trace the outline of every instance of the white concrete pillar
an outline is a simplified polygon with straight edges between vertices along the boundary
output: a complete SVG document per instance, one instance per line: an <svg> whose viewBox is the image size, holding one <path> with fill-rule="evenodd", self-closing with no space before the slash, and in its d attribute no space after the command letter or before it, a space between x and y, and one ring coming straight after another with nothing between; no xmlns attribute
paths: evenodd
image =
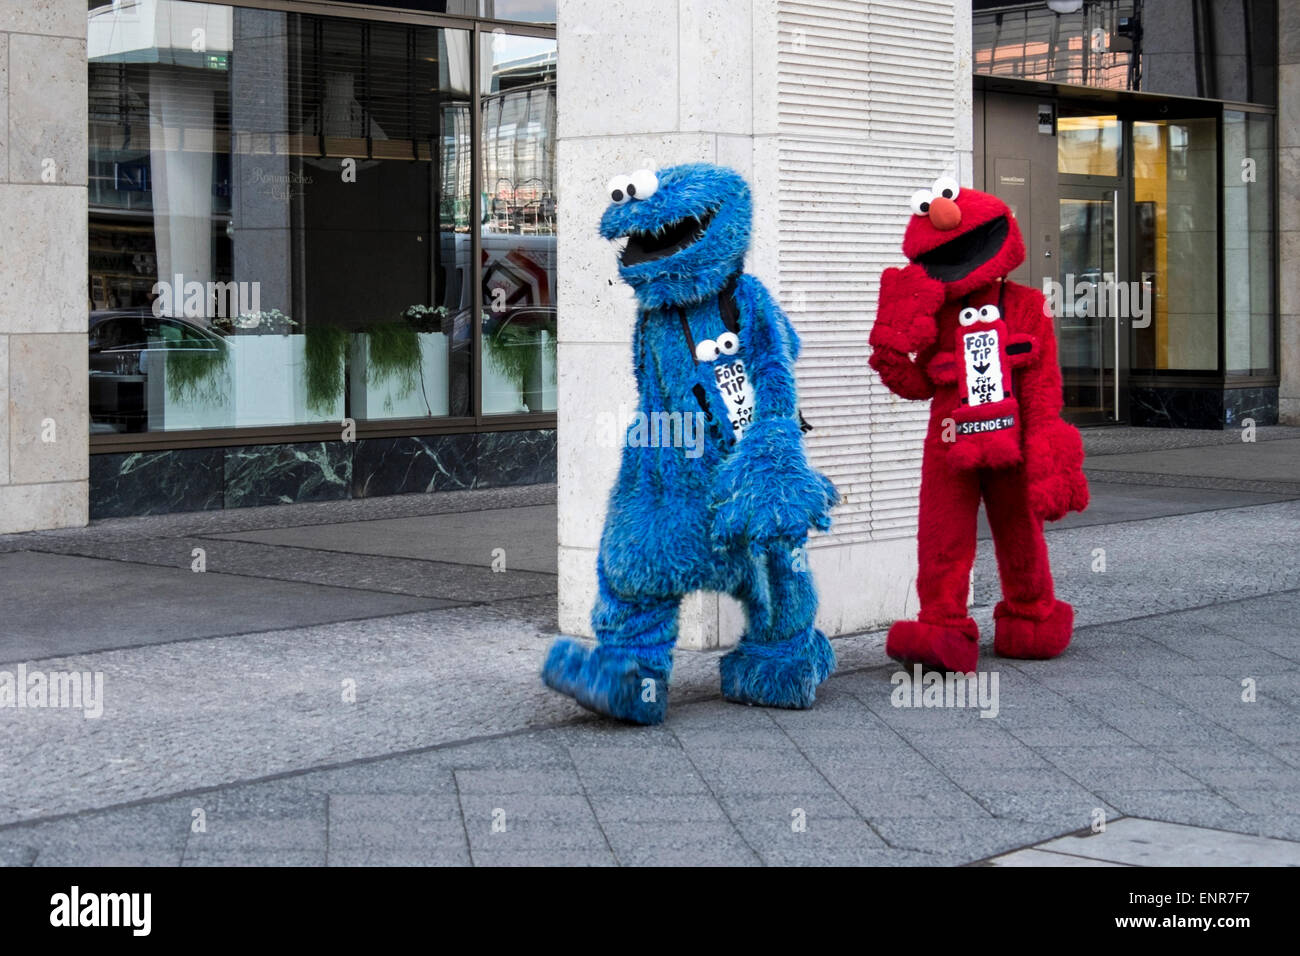
<svg viewBox="0 0 1300 956"><path fill-rule="evenodd" d="M5 223L4 263L0 273L0 533L86 524L88 511L87 248L87 115L86 4L80 0L33 0L0 5L0 223Z"/></svg>
<svg viewBox="0 0 1300 956"><path fill-rule="evenodd" d="M1279 257L1280 305L1279 338L1277 343L1280 372L1279 405L1280 423L1300 426L1300 6L1282 1L1279 5L1279 59L1278 124L1279 174L1277 178L1280 252Z"/></svg>
<svg viewBox="0 0 1300 956"><path fill-rule="evenodd" d="M785 305L805 344L800 368L801 402L815 429L808 442L814 463L833 477L846 497L841 526L811 543L811 565L823 600L818 622L832 636L886 624L915 605L915 498L925 406L901 403L888 396L865 364L878 275L885 265L902 263L899 248L911 190L950 170L970 182L972 149L969 9L961 0L915 3L893 0L841 3L823 10L781 0L558 0L559 326L559 624L566 633L587 635L595 587L595 559L609 489L617 472L620 449L602 438L597 415L635 402L630 343L636 309L632 293L618 278L614 253L596 232L608 176L653 161L658 167L698 159L730 165L749 177L755 196L755 231L746 270L760 277ZM710 648L732 643L742 629L740 609L728 598L695 594L684 603L679 647Z"/></svg>

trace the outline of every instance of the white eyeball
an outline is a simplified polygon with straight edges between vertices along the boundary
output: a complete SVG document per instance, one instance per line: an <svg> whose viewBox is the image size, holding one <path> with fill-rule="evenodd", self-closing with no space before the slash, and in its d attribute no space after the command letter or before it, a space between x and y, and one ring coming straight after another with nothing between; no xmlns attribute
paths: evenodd
<svg viewBox="0 0 1300 956"><path fill-rule="evenodd" d="M920 189L913 193L910 200L911 209L914 215L921 216L928 214L930 204L933 199L933 195L931 191L926 189Z"/></svg>
<svg viewBox="0 0 1300 956"><path fill-rule="evenodd" d="M739 350L740 345L738 336L734 333L728 331L721 334L717 340L717 345L722 355L735 355Z"/></svg>
<svg viewBox="0 0 1300 956"><path fill-rule="evenodd" d="M628 201L631 197L627 191L629 183L629 177L625 175L621 175L610 178L606 186L606 190L614 204L622 204Z"/></svg>
<svg viewBox="0 0 1300 956"><path fill-rule="evenodd" d="M980 308L979 313L982 320L988 322L996 321L1001 318L1000 309L995 305L987 305Z"/></svg>
<svg viewBox="0 0 1300 956"><path fill-rule="evenodd" d="M640 169L630 175L624 191L634 199L647 199L657 191L658 181L656 174L650 169Z"/></svg>
<svg viewBox="0 0 1300 956"><path fill-rule="evenodd" d="M958 196L960 192L960 187L958 182L953 177L941 177L935 181L932 187L933 196L937 198L941 197L955 200Z"/></svg>
<svg viewBox="0 0 1300 956"><path fill-rule="evenodd" d="M962 326L969 326L974 324L980 320L980 311L972 307L967 307L962 309L959 315L959 321Z"/></svg>
<svg viewBox="0 0 1300 956"><path fill-rule="evenodd" d="M711 339L706 339L699 342L696 346L695 351L695 355L698 360L702 362L713 362L722 353L718 343Z"/></svg>

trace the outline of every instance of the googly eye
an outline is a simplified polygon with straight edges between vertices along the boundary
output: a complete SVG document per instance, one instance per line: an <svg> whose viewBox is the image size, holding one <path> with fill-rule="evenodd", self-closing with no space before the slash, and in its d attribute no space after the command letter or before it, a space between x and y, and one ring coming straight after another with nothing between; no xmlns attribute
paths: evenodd
<svg viewBox="0 0 1300 956"><path fill-rule="evenodd" d="M712 362L722 353L718 343L711 339L706 339L697 343L695 350L696 359L702 362Z"/></svg>
<svg viewBox="0 0 1300 956"><path fill-rule="evenodd" d="M609 180L606 186L606 190L614 204L622 204L628 201L631 197L627 192L629 181L629 177L625 176L615 176Z"/></svg>
<svg viewBox="0 0 1300 956"><path fill-rule="evenodd" d="M979 308L979 314L982 320L988 322L996 321L1001 318L1000 309L995 305L987 305Z"/></svg>
<svg viewBox="0 0 1300 956"><path fill-rule="evenodd" d="M961 326L969 326L974 324L980 320L980 311L972 307L967 307L962 309L958 316Z"/></svg>
<svg viewBox="0 0 1300 956"><path fill-rule="evenodd" d="M725 332L717 338L717 345L722 355L733 355L737 353L740 345L738 337L735 333L729 332Z"/></svg>
<svg viewBox="0 0 1300 956"><path fill-rule="evenodd" d="M941 197L954 200L957 198L960 192L960 185L954 178L945 176L937 179L932 186L932 190L934 197Z"/></svg>
<svg viewBox="0 0 1300 956"><path fill-rule="evenodd" d="M931 190L921 189L913 193L910 200L911 209L914 215L921 216L928 214L930 204L934 198Z"/></svg>
<svg viewBox="0 0 1300 956"><path fill-rule="evenodd" d="M650 169L642 169L631 173L624 191L634 199L647 199L657 191L658 181L656 174Z"/></svg>

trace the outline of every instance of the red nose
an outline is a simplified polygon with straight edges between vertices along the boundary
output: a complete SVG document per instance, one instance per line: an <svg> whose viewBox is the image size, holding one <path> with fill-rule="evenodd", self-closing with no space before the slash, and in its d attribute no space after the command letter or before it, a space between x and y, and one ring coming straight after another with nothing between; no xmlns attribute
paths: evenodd
<svg viewBox="0 0 1300 956"><path fill-rule="evenodd" d="M934 199L929 203L928 214L931 222L935 228L946 231L957 227L961 221L961 210L953 200L941 196Z"/></svg>

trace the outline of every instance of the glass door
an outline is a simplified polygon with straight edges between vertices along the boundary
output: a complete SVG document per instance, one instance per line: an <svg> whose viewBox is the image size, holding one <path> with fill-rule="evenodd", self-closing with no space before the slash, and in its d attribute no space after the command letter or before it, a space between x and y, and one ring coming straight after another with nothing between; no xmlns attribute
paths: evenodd
<svg viewBox="0 0 1300 956"><path fill-rule="evenodd" d="M1055 286L1049 289L1049 302L1055 318L1064 389L1064 416L1073 423L1090 424L1119 421L1123 416L1120 320L1128 308L1127 259L1122 248L1121 207L1116 187L1061 185L1059 193L1059 253Z"/></svg>

